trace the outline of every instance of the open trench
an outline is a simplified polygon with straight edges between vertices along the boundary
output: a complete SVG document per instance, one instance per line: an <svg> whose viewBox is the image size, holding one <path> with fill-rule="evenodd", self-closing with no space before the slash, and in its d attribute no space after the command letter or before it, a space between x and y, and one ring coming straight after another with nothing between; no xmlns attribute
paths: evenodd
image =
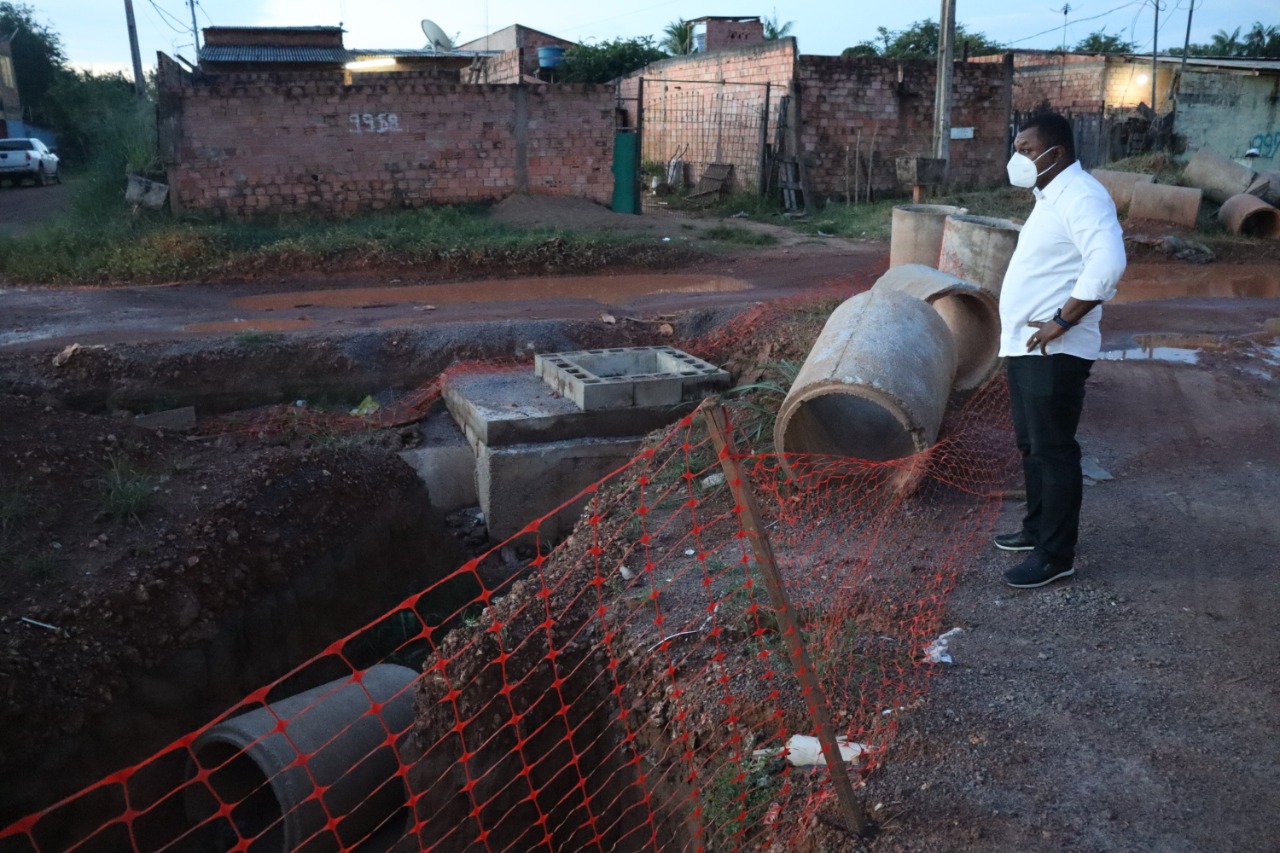
<svg viewBox="0 0 1280 853"><path fill-rule="evenodd" d="M57 807L35 824L30 837L42 851L69 849L89 837L90 849L221 850L235 846L236 832L278 826L289 808L263 780L212 787L237 805L234 815L216 816L218 805L180 791L196 769L188 744L148 758L243 700L264 685L290 674L244 710L271 704L388 660L419 672L432 647L472 613L480 587L470 575L441 583L469 557L465 547L449 535L441 514L406 465L375 501L362 506L358 525L333 528L328 540L316 542L302 571L280 572L279 555L270 546L258 550L259 565L240 565L250 577L271 576L238 605L221 610L195 641L177 642L156 662L125 664L116 674L129 686L35 754L22 753L23 767L9 766L0 781L0 827L131 765L146 761L123 785L106 785ZM449 340L397 332L263 345L148 345L84 351L63 368L50 368L47 357L8 356L0 366L3 388L53 406L89 413L141 413L191 405L204 417L289 402L358 401L368 393L390 400L411 391L458 357L508 359L538 352L594 345L591 329L548 323L468 330ZM571 756L592 769L581 779L562 775L554 759L525 779L528 791L495 794L488 809L502 809L504 827L527 826L522 817L550 816L554 827L540 840L507 839L521 849L576 849L574 825L555 820L587 795L616 803L624 815L638 815L634 773L604 734L612 715L591 661L574 664L577 677L563 688L573 710L568 717L539 702L553 676L535 671L521 686L528 696L531 741L552 758ZM499 736L484 751L461 762L451 749L421 757L413 779L445 779L486 762L484 777L506 781L507 763L521 754ZM393 815L378 817L376 837L360 838L356 849L385 851L406 835L408 811L392 793ZM632 818L622 818L607 832L612 850L643 844ZM430 832L438 832L450 798L432 796L442 804L427 833L401 844L431 846ZM267 830L249 850L286 850L278 833ZM200 753L201 763L219 764L232 756L216 750ZM289 503L288 483L280 481L268 499ZM513 567L491 559L485 569L503 578ZM408 608L402 603L427 587L433 590ZM663 820L672 838L679 835L679 821ZM334 655L332 642L357 631ZM368 631L360 627L389 613Z"/></svg>

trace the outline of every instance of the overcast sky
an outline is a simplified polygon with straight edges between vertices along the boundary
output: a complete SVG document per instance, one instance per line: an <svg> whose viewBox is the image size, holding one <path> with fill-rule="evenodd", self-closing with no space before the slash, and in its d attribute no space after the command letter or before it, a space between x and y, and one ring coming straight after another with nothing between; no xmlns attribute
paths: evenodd
<svg viewBox="0 0 1280 853"><path fill-rule="evenodd" d="M455 0L451 3L416 0L198 0L195 11L199 25L344 25L346 46L360 48L423 47L420 19L429 18L463 42L517 22L575 41L659 34L666 23L680 17L691 18L707 15L772 15L775 7L736 0L636 0L634 9L597 0L560 0L535 4L518 0ZM939 3L914 0L880 4L863 0L795 0L776 4L780 22L792 21L802 52L821 55L838 54L843 48L874 37L879 25L895 30L938 15ZM96 70L128 70L129 52L123 0L24 0L37 9L37 17L60 35L72 63ZM1053 49L1063 44L1062 0L957 0L958 20L969 29L1018 47ZM1150 50L1154 20L1151 0L1081 0L1070 3L1066 33L1068 46L1103 26L1108 34L1120 34ZM144 65L154 66L156 50L193 59L190 12L186 0L133 0ZM1268 16L1278 25L1271 2L1236 0L1197 0L1191 34L1192 42L1207 42L1218 29L1249 28L1255 20ZM1186 33L1188 0L1161 0L1159 47L1180 46Z"/></svg>

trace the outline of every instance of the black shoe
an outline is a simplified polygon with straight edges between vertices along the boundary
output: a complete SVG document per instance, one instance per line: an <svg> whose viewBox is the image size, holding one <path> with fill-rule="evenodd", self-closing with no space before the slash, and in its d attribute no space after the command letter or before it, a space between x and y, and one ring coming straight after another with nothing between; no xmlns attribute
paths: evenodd
<svg viewBox="0 0 1280 853"><path fill-rule="evenodd" d="M1021 530L1017 532L998 535L994 538L994 543L998 549L1009 551L1026 551L1035 549L1035 544L1025 532Z"/></svg>
<svg viewBox="0 0 1280 853"><path fill-rule="evenodd" d="M1056 565L1046 561L1038 555L1032 555L1017 566L1005 572L1003 578L1009 586L1017 588L1036 588L1044 586L1054 581L1074 575L1074 568L1070 565Z"/></svg>

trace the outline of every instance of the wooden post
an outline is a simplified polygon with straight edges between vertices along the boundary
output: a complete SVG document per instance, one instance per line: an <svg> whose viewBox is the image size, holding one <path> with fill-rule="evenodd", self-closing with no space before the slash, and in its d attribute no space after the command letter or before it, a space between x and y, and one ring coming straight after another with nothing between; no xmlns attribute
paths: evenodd
<svg viewBox="0 0 1280 853"><path fill-rule="evenodd" d="M768 183L767 176L770 170L770 159L768 147L768 127L770 115L771 84L766 81L765 86L764 102L759 139L759 185L758 189L760 197L766 197L768 190Z"/></svg>
<svg viewBox="0 0 1280 853"><path fill-rule="evenodd" d="M754 496L748 486L740 464L733 454L728 421L721 404L710 404L703 409L703 415L735 502L735 511L740 513L742 527L746 533L772 603L802 689L811 720L819 738L832 783L850 832L863 837L869 824L864 810L856 797L832 726L826 700L804 645L802 633L789 602Z"/></svg>

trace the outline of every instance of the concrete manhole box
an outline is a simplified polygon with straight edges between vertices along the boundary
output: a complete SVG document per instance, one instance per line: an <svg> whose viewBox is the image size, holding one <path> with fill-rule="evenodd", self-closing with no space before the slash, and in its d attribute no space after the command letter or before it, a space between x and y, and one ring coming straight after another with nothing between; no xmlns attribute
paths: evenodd
<svg viewBox="0 0 1280 853"><path fill-rule="evenodd" d="M624 347L535 355L535 374L583 411L669 405L696 400L729 387L731 380L728 373L703 360L671 347Z"/></svg>

